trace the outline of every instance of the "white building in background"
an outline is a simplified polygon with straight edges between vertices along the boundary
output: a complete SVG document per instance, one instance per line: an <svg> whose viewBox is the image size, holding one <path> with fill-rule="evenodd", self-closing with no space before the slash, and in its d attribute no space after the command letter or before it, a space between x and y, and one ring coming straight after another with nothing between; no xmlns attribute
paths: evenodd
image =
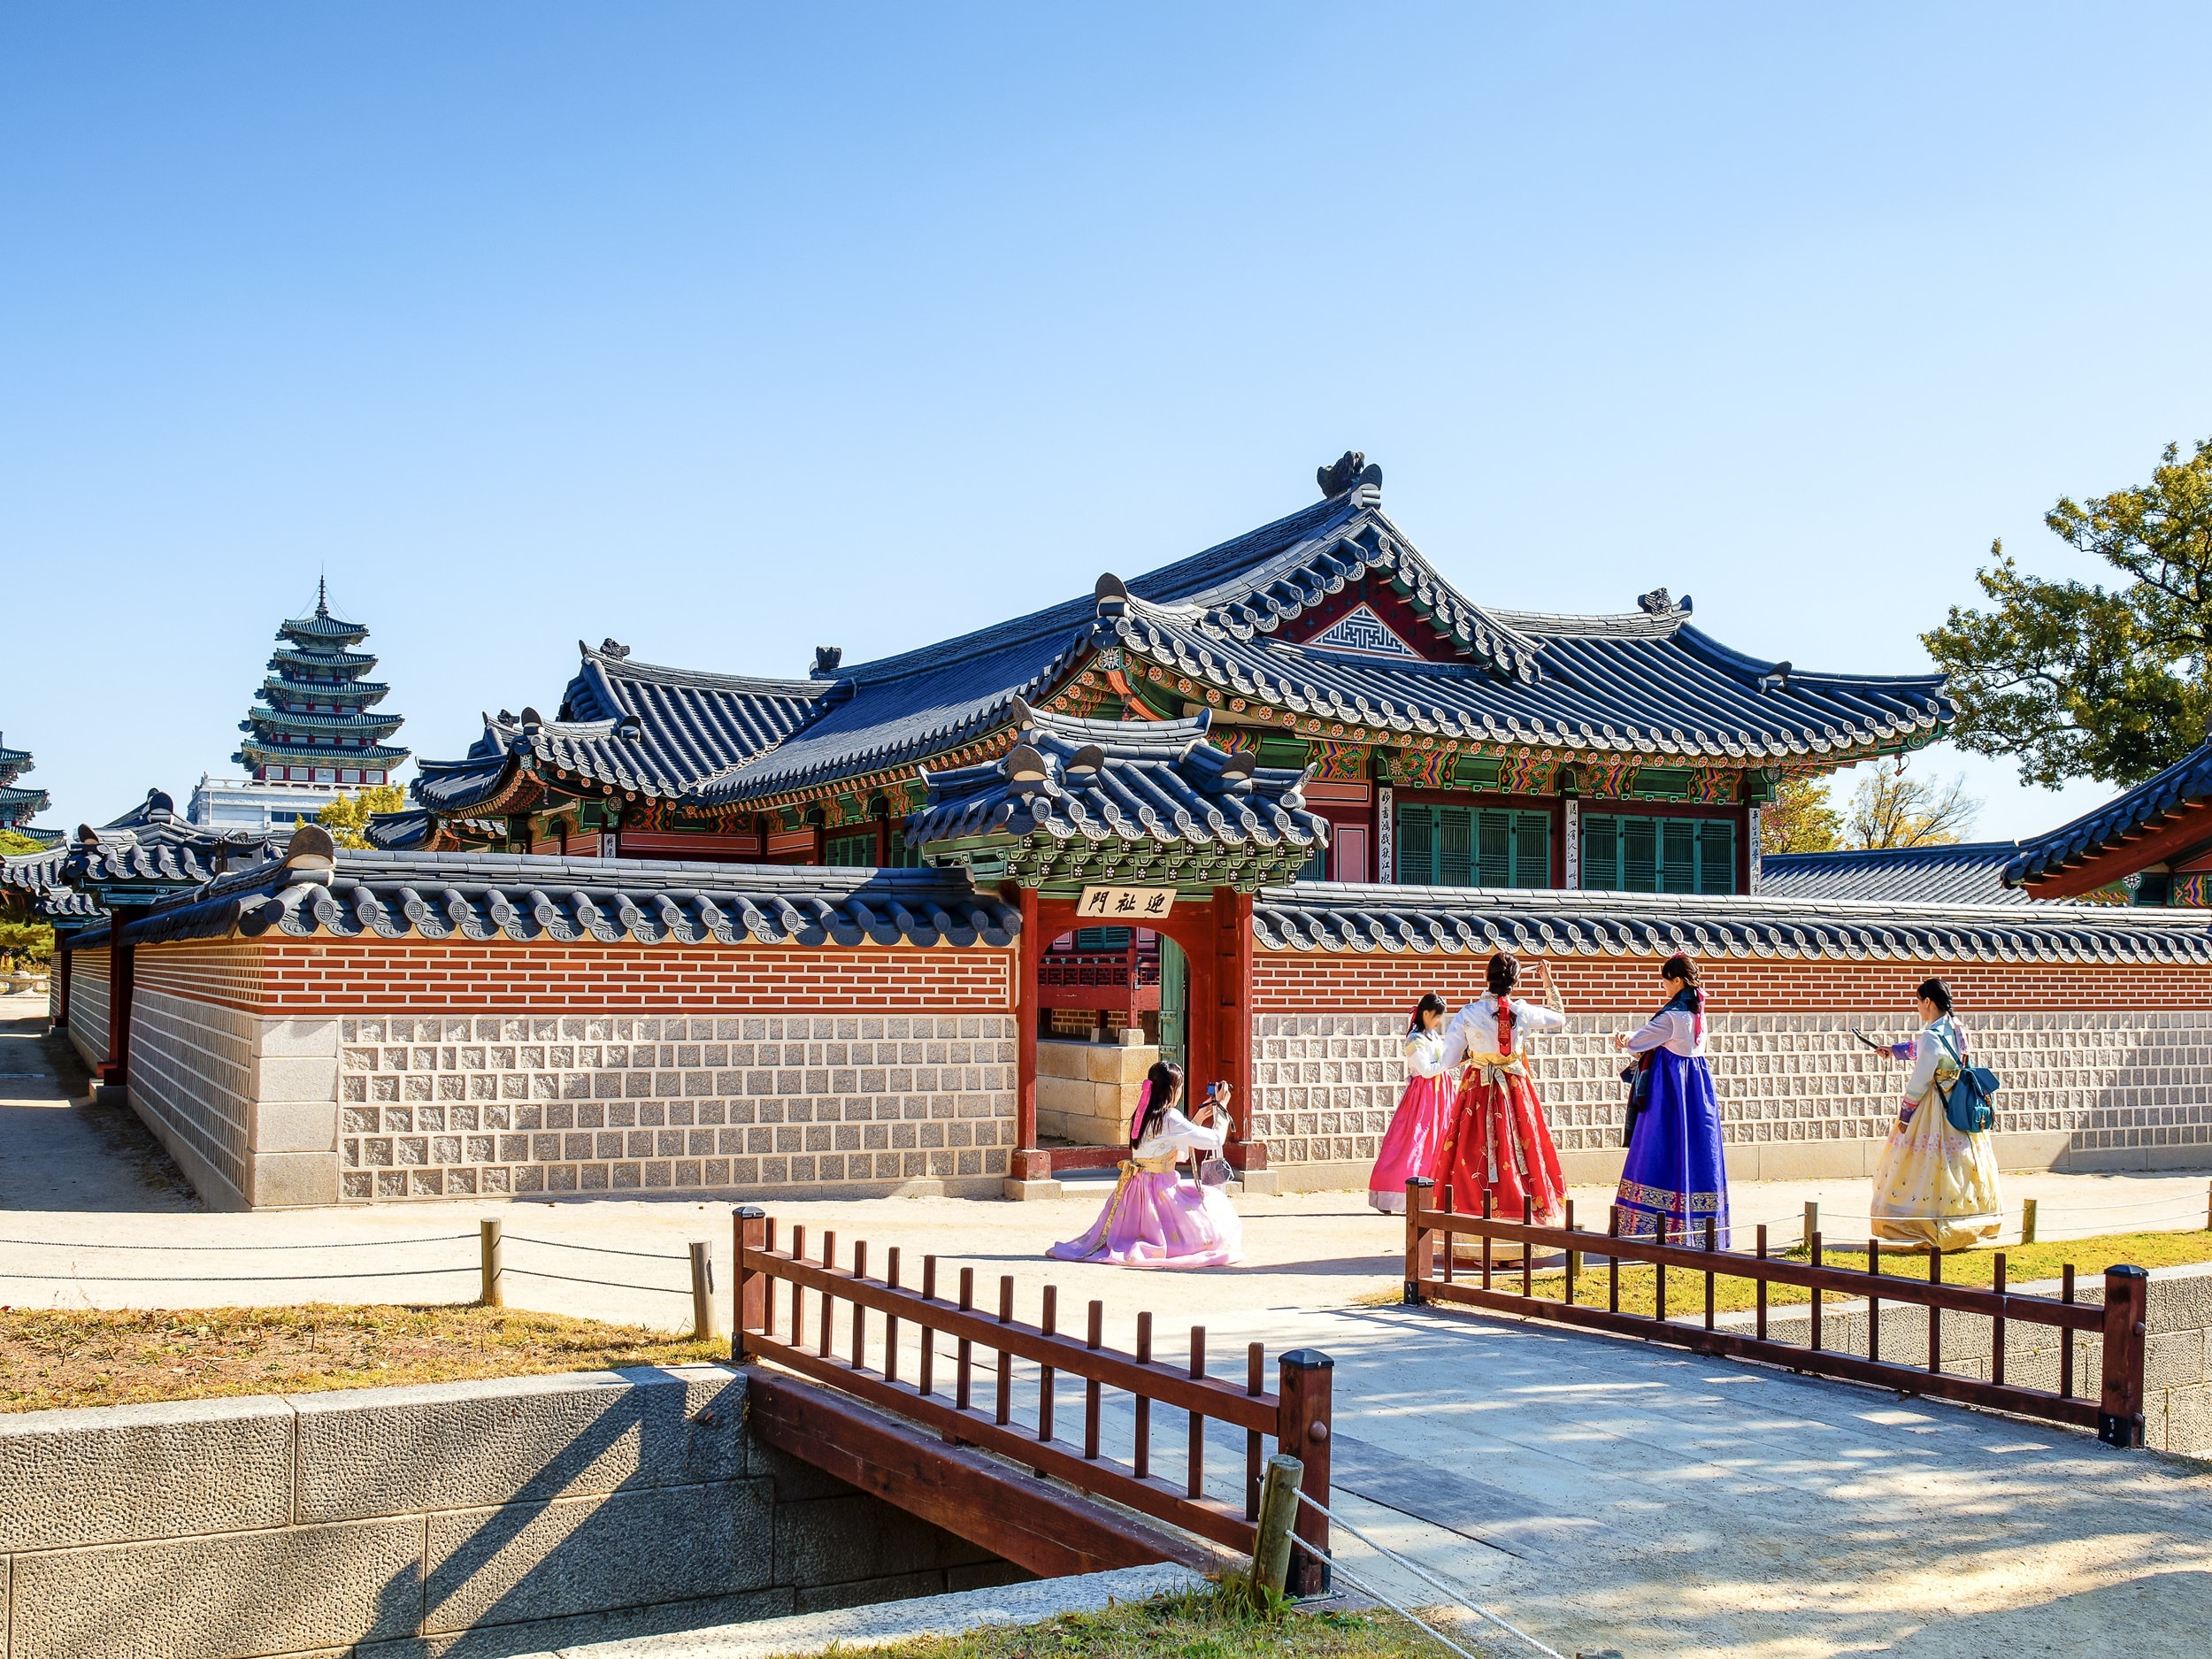
<svg viewBox="0 0 2212 1659"><path fill-rule="evenodd" d="M219 778L204 772L191 796L188 820L196 826L217 830L236 829L257 830L280 829L317 817L324 806L351 791L334 786L263 782L246 778Z"/></svg>

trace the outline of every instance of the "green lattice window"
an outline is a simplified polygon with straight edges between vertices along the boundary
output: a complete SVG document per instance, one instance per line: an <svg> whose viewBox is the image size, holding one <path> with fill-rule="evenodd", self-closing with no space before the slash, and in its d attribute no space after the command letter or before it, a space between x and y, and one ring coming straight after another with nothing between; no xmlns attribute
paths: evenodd
<svg viewBox="0 0 2212 1659"><path fill-rule="evenodd" d="M1406 803L1396 810L1395 880L1407 885L1500 887L1546 887L1551 881L1550 817L1546 813L1509 810Z"/></svg>
<svg viewBox="0 0 2212 1659"><path fill-rule="evenodd" d="M825 861L827 865L845 867L872 867L876 864L877 836L873 828L864 832L828 836L825 841Z"/></svg>
<svg viewBox="0 0 2212 1659"><path fill-rule="evenodd" d="M1725 895L1736 892L1737 825L1732 820L1669 817L1589 814L1582 817L1581 885L1586 888L1636 892Z"/></svg>

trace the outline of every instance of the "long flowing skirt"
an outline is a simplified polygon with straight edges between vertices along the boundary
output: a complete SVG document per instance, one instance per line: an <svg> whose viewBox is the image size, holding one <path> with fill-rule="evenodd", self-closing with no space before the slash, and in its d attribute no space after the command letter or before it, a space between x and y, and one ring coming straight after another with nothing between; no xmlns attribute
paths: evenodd
<svg viewBox="0 0 2212 1659"><path fill-rule="evenodd" d="M1448 1130L1433 1173L1440 1194L1448 1187L1455 1209L1479 1213L1486 1193L1492 1197L1495 1215L1517 1221L1525 1196L1530 1201L1532 1217L1539 1225L1554 1225L1564 1219L1564 1185L1558 1156L1532 1083L1525 1075L1508 1071L1497 1084L1488 1083L1478 1067L1457 1094Z"/></svg>
<svg viewBox="0 0 2212 1659"><path fill-rule="evenodd" d="M1232 1264L1241 1260L1241 1223L1224 1190L1182 1179L1172 1170L1152 1173L1125 1164L1116 1187L1090 1229L1079 1239L1051 1246L1048 1256L1068 1261L1101 1261L1118 1265L1198 1268Z"/></svg>
<svg viewBox="0 0 2212 1659"><path fill-rule="evenodd" d="M1950 1126L1939 1094L1932 1090L1908 1120L1893 1127L1874 1174L1870 1209L1875 1237L1955 1251L1995 1239L2003 1223L1997 1163L1990 1133L1967 1134Z"/></svg>
<svg viewBox="0 0 2212 1659"><path fill-rule="evenodd" d="M1702 1057L1687 1057L1662 1048L1654 1054L1647 1104L1638 1118L1617 1193L1622 1237L1653 1237L1663 1215L1671 1237L1701 1244L1707 1218L1714 1220L1718 1248L1730 1247L1730 1218L1721 1125L1709 1066Z"/></svg>
<svg viewBox="0 0 2212 1659"><path fill-rule="evenodd" d="M1432 1177L1450 1121L1454 1100L1448 1078L1440 1075L1409 1079L1384 1138L1369 1181L1368 1202L1374 1210L1389 1214L1403 1214L1407 1181L1417 1177Z"/></svg>

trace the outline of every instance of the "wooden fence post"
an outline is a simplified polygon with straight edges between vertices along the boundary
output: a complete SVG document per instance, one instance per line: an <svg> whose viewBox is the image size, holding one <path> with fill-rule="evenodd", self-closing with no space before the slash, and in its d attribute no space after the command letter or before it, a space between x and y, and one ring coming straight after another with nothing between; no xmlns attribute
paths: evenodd
<svg viewBox="0 0 2212 1659"><path fill-rule="evenodd" d="M689 1241L688 1249L694 1323L694 1340L710 1340L715 1336L716 1314L713 1294L710 1244L704 1240Z"/></svg>
<svg viewBox="0 0 2212 1659"><path fill-rule="evenodd" d="M1252 1585L1279 1595L1284 1594L1291 1559L1291 1535L1300 1506L1296 1496L1304 1471L1298 1458L1278 1454L1267 1459L1260 1503L1250 1578Z"/></svg>
<svg viewBox="0 0 2212 1659"><path fill-rule="evenodd" d="M745 1358L745 1333L764 1328L766 1323L766 1277L750 1264L751 1252L767 1248L766 1212L754 1206L739 1206L733 1210L734 1276L732 1359L741 1363Z"/></svg>
<svg viewBox="0 0 2212 1659"><path fill-rule="evenodd" d="M1408 1180L1406 1189L1406 1253L1402 1301L1405 1305L1419 1305L1425 1299L1422 1284L1428 1274L1432 1253L1427 1234L1420 1222L1420 1213L1426 1209L1434 1183L1429 1177L1413 1177Z"/></svg>
<svg viewBox="0 0 2212 1659"><path fill-rule="evenodd" d="M2117 1265L2106 1269L2102 1339L2102 1386L2098 1432L2101 1441L2116 1448L2140 1448L2144 1443L2144 1396L2148 1273L2139 1266Z"/></svg>
<svg viewBox="0 0 2212 1659"><path fill-rule="evenodd" d="M502 1222L495 1217L481 1220L480 1231L480 1302L487 1307L503 1307L503 1251Z"/></svg>
<svg viewBox="0 0 2212 1659"><path fill-rule="evenodd" d="M1329 1502L1333 1362L1327 1355L1313 1349L1298 1349L1282 1356L1279 1363L1278 1447L1281 1455L1296 1458L1303 1467L1300 1489L1315 1502ZM1328 1566L1314 1554L1300 1550L1288 1569L1290 1593L1303 1596L1326 1594L1331 1585ZM1302 1503L1293 1529L1297 1537L1324 1555L1331 1548L1328 1517L1310 1505Z"/></svg>

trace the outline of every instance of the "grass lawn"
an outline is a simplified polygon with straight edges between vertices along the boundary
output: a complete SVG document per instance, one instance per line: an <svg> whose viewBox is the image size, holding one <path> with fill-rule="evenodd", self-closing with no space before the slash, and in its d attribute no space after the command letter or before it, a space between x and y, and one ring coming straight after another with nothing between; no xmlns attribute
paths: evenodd
<svg viewBox="0 0 2212 1659"><path fill-rule="evenodd" d="M1114 1606L1097 1613L1070 1613L1036 1625L980 1625L955 1637L922 1638L868 1649L869 1659L1449 1659L1449 1655L1417 1629L1390 1614L1357 1612L1286 1613L1268 1620L1256 1616L1229 1597L1210 1592L1193 1592ZM1493 1651L1466 1625L1446 1627L1460 1644L1479 1654Z"/></svg>
<svg viewBox="0 0 2212 1659"><path fill-rule="evenodd" d="M2085 1288L2110 1264L2130 1264L2150 1268L2212 1262L2212 1230L2114 1234L2087 1239L1949 1253L1942 1258L1942 1278L1947 1283L1986 1286L1993 1282L1995 1256L2006 1257L2008 1286L2059 1278L2065 1263L2076 1266L2078 1284ZM1652 1266L1624 1263L1619 1271L1621 1310L1651 1316L1656 1311L1656 1271ZM1696 1271L1671 1268L1667 1272L1668 1313L1677 1317L1702 1311L1704 1277ZM1605 1263L1586 1260L1578 1279L1576 1304L1601 1308L1608 1306L1609 1283ZM1722 1275L1715 1279L1716 1311L1747 1310L1756 1304L1754 1281ZM1925 1280L1929 1265L1925 1253L1884 1246L1881 1264L1884 1276ZM1868 1266L1865 1248L1829 1246L1824 1251L1824 1264L1863 1271ZM1563 1300L1564 1274L1555 1269L1536 1275L1532 1288L1538 1297ZM1803 1304L1810 1293L1795 1286L1770 1283L1769 1306ZM1479 1282L1479 1267L1471 1267L1463 1244L1455 1275L1464 1282ZM1497 1289L1518 1291L1518 1266L1493 1274ZM1773 1254L1801 1263L1809 1258L1801 1244ZM1379 1304L1399 1300L1395 1291L1363 1299ZM1603 1244L1601 1234L1593 1239L1594 1250Z"/></svg>
<svg viewBox="0 0 2212 1659"><path fill-rule="evenodd" d="M461 1305L141 1310L0 1310L0 1411L12 1412L234 1395L310 1392L644 1365L675 1365L727 1358L727 1342L673 1339L664 1333L534 1312Z"/></svg>

